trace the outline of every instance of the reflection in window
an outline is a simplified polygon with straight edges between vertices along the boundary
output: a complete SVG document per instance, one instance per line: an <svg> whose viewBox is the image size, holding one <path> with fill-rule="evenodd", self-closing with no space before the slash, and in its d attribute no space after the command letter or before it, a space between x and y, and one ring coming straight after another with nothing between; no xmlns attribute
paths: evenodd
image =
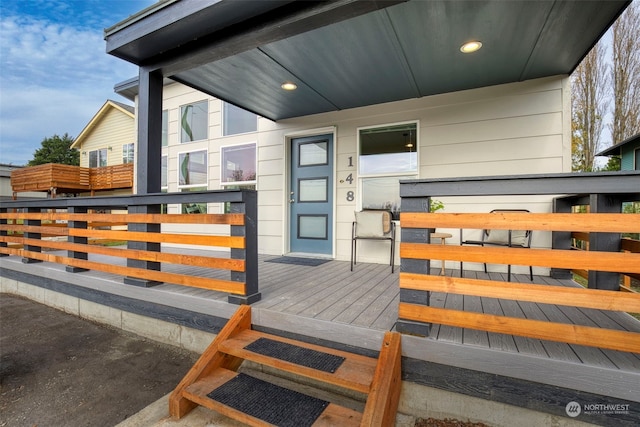
<svg viewBox="0 0 640 427"><path fill-rule="evenodd" d="M179 186L207 185L207 151L205 150L192 152L179 153L178 159L179 175Z"/></svg>
<svg viewBox="0 0 640 427"><path fill-rule="evenodd" d="M107 166L107 149L103 147L103 149L91 151L89 153L89 168L102 167Z"/></svg>
<svg viewBox="0 0 640 427"><path fill-rule="evenodd" d="M207 214L207 203L201 203L193 202L191 203L186 203L182 204L181 212L184 214ZM191 188L185 188L181 189L181 192L190 192L201 191L205 191L208 189L205 187L193 187Z"/></svg>
<svg viewBox="0 0 640 427"><path fill-rule="evenodd" d="M208 117L208 101L202 101L197 103L182 106L180 111L181 125L181 142L184 143L194 141L207 139Z"/></svg>
<svg viewBox="0 0 640 427"><path fill-rule="evenodd" d="M252 190L256 190L256 185L254 184L246 184L242 185L231 185L225 186L224 190L237 190L241 189ZM231 203L229 202L225 202L224 205L224 213L227 214L231 213Z"/></svg>
<svg viewBox="0 0 640 427"><path fill-rule="evenodd" d="M231 104L224 102L223 105L223 135L226 136L257 131L257 115Z"/></svg>
<svg viewBox="0 0 640 427"><path fill-rule="evenodd" d="M133 142L128 144L124 144L123 147L123 162L124 164L133 163L134 161L134 146Z"/></svg>
<svg viewBox="0 0 640 427"><path fill-rule="evenodd" d="M168 185L168 158L166 155L161 157L161 187L165 193Z"/></svg>
<svg viewBox="0 0 640 427"><path fill-rule="evenodd" d="M417 123L412 123L364 129L359 130L359 176L361 181L362 209L384 209L391 210L394 214L394 219L398 219L400 209L399 180L414 178L418 172L417 137Z"/></svg>
<svg viewBox="0 0 640 427"><path fill-rule="evenodd" d="M221 184L225 185L228 183L256 182L256 143L242 145L223 147L221 149Z"/></svg>

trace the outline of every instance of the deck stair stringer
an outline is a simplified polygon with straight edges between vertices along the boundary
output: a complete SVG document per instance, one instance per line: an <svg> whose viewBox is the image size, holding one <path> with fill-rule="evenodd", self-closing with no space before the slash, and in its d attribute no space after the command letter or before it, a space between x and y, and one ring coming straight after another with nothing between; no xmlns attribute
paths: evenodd
<svg viewBox="0 0 640 427"><path fill-rule="evenodd" d="M205 407L252 426L292 425L327 426L394 426L399 399L401 384L401 337L399 333L387 332L384 336L378 359L256 331L251 328L251 306L241 306L231 318L172 393L169 402L169 409L172 419L182 418L198 405ZM330 401L326 401L278 386L238 371L244 360L294 378L302 378L331 389L360 394L366 397L363 413ZM261 347L266 343L268 349L266 353ZM274 348L278 351L272 354L268 350ZM275 411L284 415L272 415Z"/></svg>

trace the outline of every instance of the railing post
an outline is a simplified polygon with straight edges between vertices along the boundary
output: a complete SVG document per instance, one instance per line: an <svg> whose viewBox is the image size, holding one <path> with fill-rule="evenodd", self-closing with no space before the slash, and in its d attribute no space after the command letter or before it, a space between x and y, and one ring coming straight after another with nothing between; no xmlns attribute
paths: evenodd
<svg viewBox="0 0 640 427"><path fill-rule="evenodd" d="M70 220L67 225L69 230L74 229L82 229L86 230L88 225L87 221L82 221ZM69 233L67 240L70 243L88 245L88 238L81 236L73 236ZM68 257L81 260L88 260L88 253L68 250ZM88 210L86 208L74 207L68 207L67 212L71 214L86 214ZM72 266L66 266L66 272L75 273L86 271L89 271L84 268Z"/></svg>
<svg viewBox="0 0 640 427"><path fill-rule="evenodd" d="M231 236L245 236L245 249L231 249L231 259L245 259L245 272L231 271L231 281L244 282L246 285L246 291L244 296L232 295L228 295L228 302L234 304L251 304L261 299L261 294L259 291L257 226L258 222L257 211L257 192L253 191L243 191L243 202L230 202L230 213L241 213L245 215L245 226L231 226Z"/></svg>
<svg viewBox="0 0 640 427"><path fill-rule="evenodd" d="M407 228L401 227L401 242L405 243L430 243L430 235L433 229L429 229ZM430 212L430 197L403 197L401 200L401 212ZM401 333L423 336L428 336L430 331L430 324L404 320L400 318L396 324L396 330ZM400 302L423 305L429 306L430 302L430 292L405 289L400 289ZM430 260L422 260L401 258L401 272L406 273L430 274Z"/></svg>
<svg viewBox="0 0 640 427"><path fill-rule="evenodd" d="M589 234L589 251L596 251L620 252L621 248L621 233L594 233ZM622 200L614 195L592 194L590 197L590 207L591 213L620 213L622 210ZM588 285L589 288L609 290L619 290L620 280L620 274L615 272L606 272L589 270Z"/></svg>
<svg viewBox="0 0 640 427"><path fill-rule="evenodd" d="M160 233L161 229L161 224L149 223L128 223L128 231L137 232ZM127 258L127 266L130 267L151 270L160 271L160 262L154 261L149 261ZM130 205L128 208L128 214L159 214L161 205ZM127 248L131 249L160 252L161 250L161 244L152 242L128 241ZM143 287L151 287L160 284L160 282L131 277L124 277L124 283L131 285Z"/></svg>
<svg viewBox="0 0 640 427"><path fill-rule="evenodd" d="M563 250L571 250L571 231L552 231L552 249ZM553 198L553 213L571 213L572 203L571 199L567 198ZM550 273L550 277L557 279L572 279L573 276L571 270L567 269L551 268Z"/></svg>
<svg viewBox="0 0 640 427"><path fill-rule="evenodd" d="M41 240L41 233L25 232L23 237L26 239L34 239ZM24 251L37 252L41 252L42 250L41 246L36 246L24 244ZM23 221L25 226L41 226L41 220L29 220L27 219ZM28 264L31 263L38 263L43 261L41 260L24 257L22 259L22 263ZM26 208L25 211L27 213L37 213L41 212L41 208Z"/></svg>
<svg viewBox="0 0 640 427"><path fill-rule="evenodd" d="M0 225L7 225L9 220L5 219L0 219ZM6 230L0 230L0 236L8 236L8 231ZM0 214L4 214L8 212L8 208L0 208ZM7 242L0 242L0 247L5 248L9 247L8 246ZM1 257L9 256L9 254L2 253L0 256Z"/></svg>

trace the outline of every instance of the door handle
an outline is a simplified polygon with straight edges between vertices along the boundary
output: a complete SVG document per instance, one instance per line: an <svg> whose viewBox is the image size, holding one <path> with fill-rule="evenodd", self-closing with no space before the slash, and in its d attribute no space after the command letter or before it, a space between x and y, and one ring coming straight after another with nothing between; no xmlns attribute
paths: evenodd
<svg viewBox="0 0 640 427"><path fill-rule="evenodd" d="M289 201L289 203L292 203L290 204L295 203L295 199L291 198Z"/></svg>

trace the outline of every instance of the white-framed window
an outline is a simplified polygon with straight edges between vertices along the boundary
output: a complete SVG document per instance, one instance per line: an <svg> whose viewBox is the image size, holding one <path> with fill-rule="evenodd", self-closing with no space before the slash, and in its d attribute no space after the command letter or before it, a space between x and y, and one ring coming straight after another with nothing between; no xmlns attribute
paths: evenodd
<svg viewBox="0 0 640 427"><path fill-rule="evenodd" d="M166 147L164 146L168 146L168 110L163 110L162 113L162 133L161 146Z"/></svg>
<svg viewBox="0 0 640 427"><path fill-rule="evenodd" d="M417 143L419 139L417 133L418 126L417 122L408 122L406 123L392 124L358 129L358 166L360 186L361 204L361 209L385 209L393 212L394 219L399 219L400 205L399 180L408 179L416 178L418 174L418 162Z"/></svg>
<svg viewBox="0 0 640 427"><path fill-rule="evenodd" d="M194 141L203 140L208 138L208 100L198 102L181 106L180 111L181 143L185 143Z"/></svg>
<svg viewBox="0 0 640 427"><path fill-rule="evenodd" d="M207 213L207 203L194 202L190 203L185 203L181 205L181 213L186 214L198 214L203 213L201 214ZM184 188L180 189L180 192L185 192L206 191L208 187L191 187L189 188Z"/></svg>
<svg viewBox="0 0 640 427"><path fill-rule="evenodd" d="M258 116L255 114L245 110L227 102L223 102L223 136L233 135L252 132L257 132L257 122Z"/></svg>
<svg viewBox="0 0 640 427"><path fill-rule="evenodd" d="M102 167L107 166L107 148L102 148L104 149L94 150L89 152L89 167L91 168Z"/></svg>
<svg viewBox="0 0 640 427"><path fill-rule="evenodd" d="M207 157L207 150L199 150L201 151L183 152L178 154L178 188L193 187L205 187L206 190L208 176Z"/></svg>
<svg viewBox="0 0 640 427"><path fill-rule="evenodd" d="M133 163L135 158L134 145L134 143L130 143L128 144L124 144L122 148L123 158L122 163L124 164Z"/></svg>
<svg viewBox="0 0 640 427"><path fill-rule="evenodd" d="M167 192L168 186L168 156L164 154L161 158L161 186L162 192Z"/></svg>
<svg viewBox="0 0 640 427"><path fill-rule="evenodd" d="M257 143L249 143L240 145L226 146L221 147L221 162L220 160L221 177L220 181L222 186L246 184L255 184L257 175Z"/></svg>

